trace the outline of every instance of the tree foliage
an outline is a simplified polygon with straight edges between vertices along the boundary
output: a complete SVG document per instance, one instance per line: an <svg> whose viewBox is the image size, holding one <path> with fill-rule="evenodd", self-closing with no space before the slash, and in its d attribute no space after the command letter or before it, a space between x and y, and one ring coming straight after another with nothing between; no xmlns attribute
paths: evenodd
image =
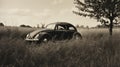
<svg viewBox="0 0 120 67"><path fill-rule="evenodd" d="M1 21L0 26L4 26L4 25Z"/></svg>
<svg viewBox="0 0 120 67"><path fill-rule="evenodd" d="M74 2L76 6L77 9L78 7L78 11L73 11L74 13L80 15L81 16L94 18L101 22L103 24L109 27L110 35L112 35L112 29L114 24L118 24L117 18L120 18L120 0L84 0L84 2L83 2L80 0L74 0Z"/></svg>
<svg viewBox="0 0 120 67"><path fill-rule="evenodd" d="M19 26L21 27L32 28L31 26L22 24L22 25Z"/></svg>

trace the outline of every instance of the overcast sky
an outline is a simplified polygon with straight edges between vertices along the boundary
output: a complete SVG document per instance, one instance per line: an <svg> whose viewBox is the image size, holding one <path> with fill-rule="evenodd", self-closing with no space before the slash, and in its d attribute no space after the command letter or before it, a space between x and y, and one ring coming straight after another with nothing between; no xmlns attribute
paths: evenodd
<svg viewBox="0 0 120 67"><path fill-rule="evenodd" d="M96 20L88 18L81 17L77 15L73 14L73 12L72 12L75 8L73 2L75 0L0 0L0 20L2 23L3 21L5 25L18 26L22 24L28 24L26 25L36 26L38 24L44 23L46 24L56 22L67 22L71 23L75 25L78 24L80 25L97 26L95 25L99 23Z"/></svg>

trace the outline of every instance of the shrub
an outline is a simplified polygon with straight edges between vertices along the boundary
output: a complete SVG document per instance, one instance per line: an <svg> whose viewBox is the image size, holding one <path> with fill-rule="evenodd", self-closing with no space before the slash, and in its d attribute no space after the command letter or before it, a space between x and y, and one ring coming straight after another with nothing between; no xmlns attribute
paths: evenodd
<svg viewBox="0 0 120 67"><path fill-rule="evenodd" d="M0 23L0 26L4 26L4 24L2 23Z"/></svg>
<svg viewBox="0 0 120 67"><path fill-rule="evenodd" d="M19 26L21 27L32 28L31 26L22 24L22 25Z"/></svg>

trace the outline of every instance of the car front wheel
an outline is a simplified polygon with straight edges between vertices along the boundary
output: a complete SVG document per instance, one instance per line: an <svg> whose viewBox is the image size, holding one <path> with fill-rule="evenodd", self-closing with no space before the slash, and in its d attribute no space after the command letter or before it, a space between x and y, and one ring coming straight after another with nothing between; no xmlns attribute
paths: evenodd
<svg viewBox="0 0 120 67"><path fill-rule="evenodd" d="M45 43L49 41L49 39L50 38L44 37L42 41L43 42Z"/></svg>
<svg viewBox="0 0 120 67"><path fill-rule="evenodd" d="M46 42L50 41L50 37L48 36L43 36L40 40L41 43L48 43Z"/></svg>

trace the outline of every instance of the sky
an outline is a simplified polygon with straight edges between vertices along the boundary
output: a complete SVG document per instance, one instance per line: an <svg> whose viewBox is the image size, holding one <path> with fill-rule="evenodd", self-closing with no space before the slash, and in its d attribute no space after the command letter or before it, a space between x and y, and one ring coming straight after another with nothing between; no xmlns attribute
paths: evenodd
<svg viewBox="0 0 120 67"><path fill-rule="evenodd" d="M43 24L47 24L55 22L67 22L71 23L75 25L79 24L80 25L88 26L92 27L97 25L98 24L100 23L95 20L96 19L86 18L75 14L71 11L75 10L74 0L0 0L0 22L2 22L6 25L14 26L18 26L22 24L33 26L37 26L39 23L39 25Z"/></svg>

